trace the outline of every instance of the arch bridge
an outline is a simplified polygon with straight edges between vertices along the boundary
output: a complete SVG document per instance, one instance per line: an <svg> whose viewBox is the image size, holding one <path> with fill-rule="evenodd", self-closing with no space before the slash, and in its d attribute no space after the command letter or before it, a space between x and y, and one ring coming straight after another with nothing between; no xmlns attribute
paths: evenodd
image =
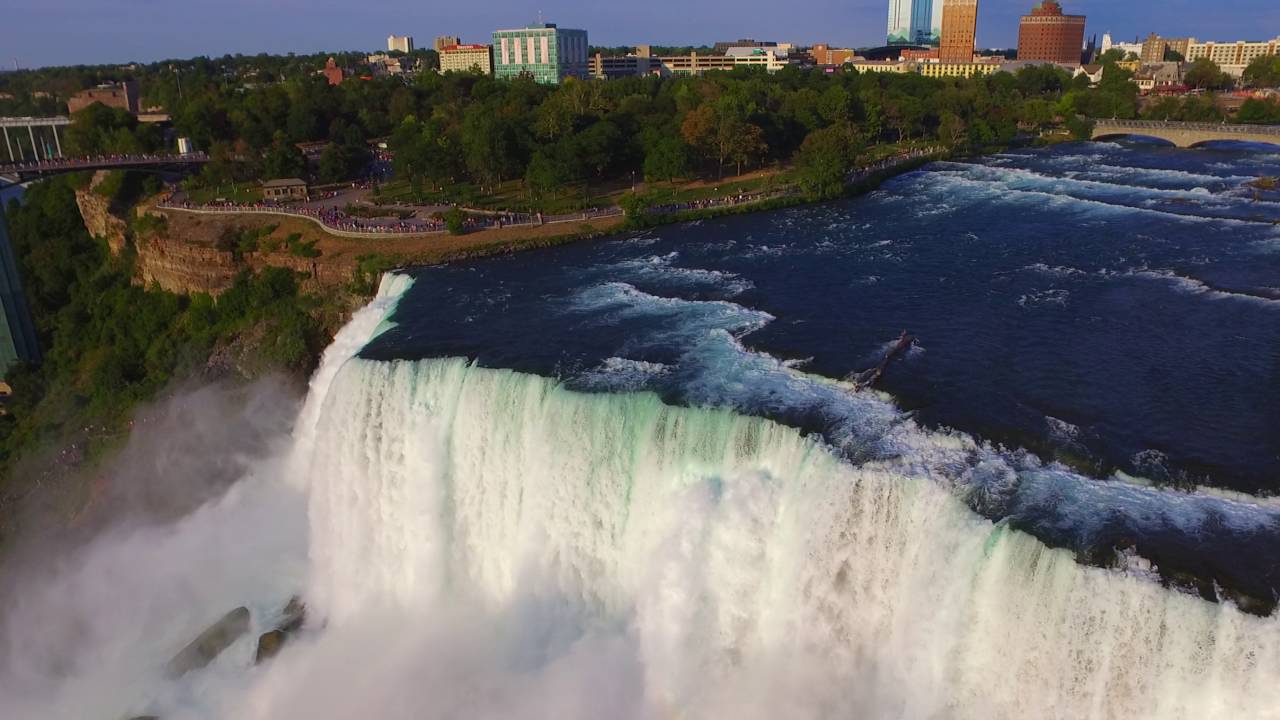
<svg viewBox="0 0 1280 720"><path fill-rule="evenodd" d="M1199 123L1110 119L1095 121L1092 140L1112 139L1120 137L1137 135L1151 137L1167 141L1178 147L1189 148L1213 141L1229 141L1271 144L1280 146L1280 125L1240 125L1221 123Z"/></svg>

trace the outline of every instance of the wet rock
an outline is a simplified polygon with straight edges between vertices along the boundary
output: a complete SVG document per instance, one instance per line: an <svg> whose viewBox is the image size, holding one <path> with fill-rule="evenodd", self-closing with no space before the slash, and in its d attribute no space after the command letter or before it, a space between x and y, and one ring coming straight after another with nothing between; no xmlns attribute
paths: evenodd
<svg viewBox="0 0 1280 720"><path fill-rule="evenodd" d="M255 663L259 664L276 656L282 648L288 637L288 633L281 630L273 630L262 634L259 639L256 654Z"/></svg>
<svg viewBox="0 0 1280 720"><path fill-rule="evenodd" d="M282 612L282 619L275 629L262 634L259 638L255 662L261 663L276 656L292 634L302 627L305 621L306 609L305 603L297 596L293 596Z"/></svg>
<svg viewBox="0 0 1280 720"><path fill-rule="evenodd" d="M241 606L230 612L202 633L174 657L167 666L169 673L175 677L207 665L248 630L250 622L250 614L247 608Z"/></svg>

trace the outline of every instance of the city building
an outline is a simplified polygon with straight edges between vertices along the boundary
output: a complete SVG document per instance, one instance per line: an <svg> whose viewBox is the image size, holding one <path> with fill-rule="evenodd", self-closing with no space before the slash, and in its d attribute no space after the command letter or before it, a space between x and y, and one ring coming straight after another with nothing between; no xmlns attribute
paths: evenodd
<svg viewBox="0 0 1280 720"><path fill-rule="evenodd" d="M414 42L412 36L402 36L390 35L387 40L387 52L400 52L406 54L412 53L414 49Z"/></svg>
<svg viewBox="0 0 1280 720"><path fill-rule="evenodd" d="M735 66L742 66L763 68L770 73L776 72L790 64L790 55L789 51L778 48L750 47L730 47L725 52L725 56L733 60Z"/></svg>
<svg viewBox="0 0 1280 720"><path fill-rule="evenodd" d="M926 50L910 48L906 48L901 51L900 59L907 61L915 61L936 60L940 60L940 52L939 48L931 48Z"/></svg>
<svg viewBox="0 0 1280 720"><path fill-rule="evenodd" d="M112 108L121 109L136 115L139 111L139 98L138 87L135 82L129 81L121 83L100 85L94 88L79 92L71 96L68 100L68 109L70 113L74 114L96 103Z"/></svg>
<svg viewBox="0 0 1280 720"><path fill-rule="evenodd" d="M478 72L485 75L493 74L492 51L491 45L470 44L449 46L439 50L440 72Z"/></svg>
<svg viewBox="0 0 1280 720"><path fill-rule="evenodd" d="M297 178L279 179L262 182L263 199L276 201L309 200L309 190L307 184L304 180Z"/></svg>
<svg viewBox="0 0 1280 720"><path fill-rule="evenodd" d="M1113 49L1117 49L1126 53L1126 56L1131 53L1140 59L1142 52L1142 43L1138 42L1128 43L1118 43L1114 42L1111 33L1104 33L1100 49L1103 54Z"/></svg>
<svg viewBox="0 0 1280 720"><path fill-rule="evenodd" d="M41 357L28 303L22 286L17 262L7 232L3 203L0 203L0 378L8 379L9 372L17 363L39 364Z"/></svg>
<svg viewBox="0 0 1280 720"><path fill-rule="evenodd" d="M1239 79L1249 64L1259 57L1280 55L1280 37L1269 41L1239 41L1223 43L1211 42L1197 42L1194 38L1189 41L1185 55L1186 61L1193 62L1199 59L1206 58L1218 65L1222 71Z"/></svg>
<svg viewBox="0 0 1280 720"><path fill-rule="evenodd" d="M1025 61L1039 61L1077 66L1081 64L1084 41L1086 17L1081 15L1065 15L1058 0L1044 0L1031 9L1031 14L1021 17L1017 59Z"/></svg>
<svg viewBox="0 0 1280 720"><path fill-rule="evenodd" d="M780 43L772 41L760 41L749 38L745 38L734 41L722 41L714 44L713 49L719 53L723 53L730 48L739 47L778 48Z"/></svg>
<svg viewBox="0 0 1280 720"><path fill-rule="evenodd" d="M325 77L329 85L335 86L341 84L345 79L347 74L345 70L337 65L334 57L329 57L324 68L321 72Z"/></svg>
<svg viewBox="0 0 1280 720"><path fill-rule="evenodd" d="M636 52L623 56L605 56L598 52L590 59L588 74L593 78L604 80L632 76L641 76L651 74L659 65L651 55L648 46L636 47Z"/></svg>
<svg viewBox="0 0 1280 720"><path fill-rule="evenodd" d="M889 0L889 12L887 38L887 45L919 45L938 44L940 36L943 17L943 0Z"/></svg>
<svg viewBox="0 0 1280 720"><path fill-rule="evenodd" d="M821 66L839 66L851 62L857 57L857 53L851 49L834 49L825 44L819 44L813 46L810 50L810 54L814 60L814 64Z"/></svg>
<svg viewBox="0 0 1280 720"><path fill-rule="evenodd" d="M933 78L953 78L958 77L969 78L981 75L989 75L1000 71L1003 65L999 62L976 62L972 61L964 62L950 62L943 60L932 60L920 62L909 63L909 68L923 76Z"/></svg>
<svg viewBox="0 0 1280 720"><path fill-rule="evenodd" d="M399 56L393 56L383 53L368 56L366 60L375 76L398 76L409 74L414 67L411 59Z"/></svg>
<svg viewBox="0 0 1280 720"><path fill-rule="evenodd" d="M939 58L943 63L971 63L975 53L978 0L941 0L943 4L943 12Z"/></svg>
<svg viewBox="0 0 1280 720"><path fill-rule="evenodd" d="M591 77L605 79L652 74L662 76L698 76L715 71L730 71L739 67L757 67L771 73L798 62L802 55L782 49L789 46L780 45L776 47L728 47L725 54L700 54L695 51L686 55L668 56L653 56L649 46L640 46L627 56L608 56L598 53L589 60L588 70Z"/></svg>
<svg viewBox="0 0 1280 720"><path fill-rule="evenodd" d="M1105 66L1098 64L1085 64L1074 69L1073 77L1086 76L1089 80L1090 84L1095 86L1100 83L1103 78L1105 70Z"/></svg>
<svg viewBox="0 0 1280 720"><path fill-rule="evenodd" d="M1153 33L1142 44L1140 59L1142 63L1147 64L1165 62L1168 58L1176 61L1177 57L1169 57L1174 54L1185 59L1191 42L1191 38L1163 38Z"/></svg>
<svg viewBox="0 0 1280 720"><path fill-rule="evenodd" d="M1142 92L1151 92L1174 87L1182 88L1183 84L1183 77L1181 63L1172 61L1163 61L1154 63L1143 63L1134 75L1133 80Z"/></svg>
<svg viewBox="0 0 1280 720"><path fill-rule="evenodd" d="M851 68L861 73L866 73L870 72L879 73L891 73L900 74L908 72L911 69L908 63L902 61L888 60L869 60L862 58L857 58L849 63Z"/></svg>
<svg viewBox="0 0 1280 720"><path fill-rule="evenodd" d="M588 36L586 31L561 28L554 24L547 23L529 26L521 29L499 30L493 33L494 75L499 78L531 77L539 83L558 84L569 77L586 79L588 69Z"/></svg>
<svg viewBox="0 0 1280 720"><path fill-rule="evenodd" d="M436 37L433 44L433 48L438 52L447 47L460 45L462 40L457 36L452 36L446 35Z"/></svg>

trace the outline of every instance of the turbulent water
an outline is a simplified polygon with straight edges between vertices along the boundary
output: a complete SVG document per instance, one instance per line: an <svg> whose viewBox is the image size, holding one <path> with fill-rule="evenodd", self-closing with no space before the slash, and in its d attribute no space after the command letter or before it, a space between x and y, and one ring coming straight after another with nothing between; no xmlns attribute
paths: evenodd
<svg viewBox="0 0 1280 720"><path fill-rule="evenodd" d="M1137 476L1200 469L1199 479L1244 490L1276 484L1277 304L1264 289L1276 283L1280 235L1260 218L1276 200L1245 193L1245 179L1280 161L1253 154L1087 145L928 168L863 200L387 277L377 299L354 317L326 354L290 438L224 498L173 527L118 531L9 612L0 700L4 717L595 717L1154 718L1280 718L1280 622L1199 595L1263 598L1277 587L1280 506L1240 492L1162 490ZM166 660L211 622L240 603L250 607L253 629L207 668L172 681L161 673ZM890 394L856 393L834 377L872 365L903 325L925 338L887 377ZM294 593L307 599L308 625L270 664L252 665L254 643ZM1036 453L992 443L1037 435ZM1078 561L1101 548L1113 553L1105 569ZM1175 373L1190 362L1201 383L1187 388ZM1226 442L1230 462L1203 459ZM1202 423L1215 434L1183 446ZM1208 349L1223 332L1244 339ZM1028 400L1054 397L1054 414ZM1096 405L1092 423L1072 412Z"/></svg>

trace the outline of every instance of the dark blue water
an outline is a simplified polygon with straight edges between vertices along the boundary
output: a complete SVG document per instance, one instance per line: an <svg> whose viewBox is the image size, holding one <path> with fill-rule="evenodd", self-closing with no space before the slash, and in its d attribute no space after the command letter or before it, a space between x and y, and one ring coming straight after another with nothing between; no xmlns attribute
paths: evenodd
<svg viewBox="0 0 1280 720"><path fill-rule="evenodd" d="M922 471L954 486L975 510L1079 551L1137 544L1149 558L1266 596L1280 586L1280 528L1274 503L1152 488L1210 486L1261 496L1280 494L1280 193L1255 190L1246 183L1261 175L1280 175L1280 154L1235 150L1181 150L1144 145L1082 144L933 166L895 179L873 195L832 204L672 227L611 240L421 270L394 319L399 325L364 351L375 359L467 356L482 364L558 377L575 388L599 392L652 390L673 404L724 407L777 420L818 435L855 462L919 455ZM903 328L918 336L919 345L888 370L878 393L856 394L825 380L876 365ZM957 452L952 437L978 438L980 448Z"/></svg>

